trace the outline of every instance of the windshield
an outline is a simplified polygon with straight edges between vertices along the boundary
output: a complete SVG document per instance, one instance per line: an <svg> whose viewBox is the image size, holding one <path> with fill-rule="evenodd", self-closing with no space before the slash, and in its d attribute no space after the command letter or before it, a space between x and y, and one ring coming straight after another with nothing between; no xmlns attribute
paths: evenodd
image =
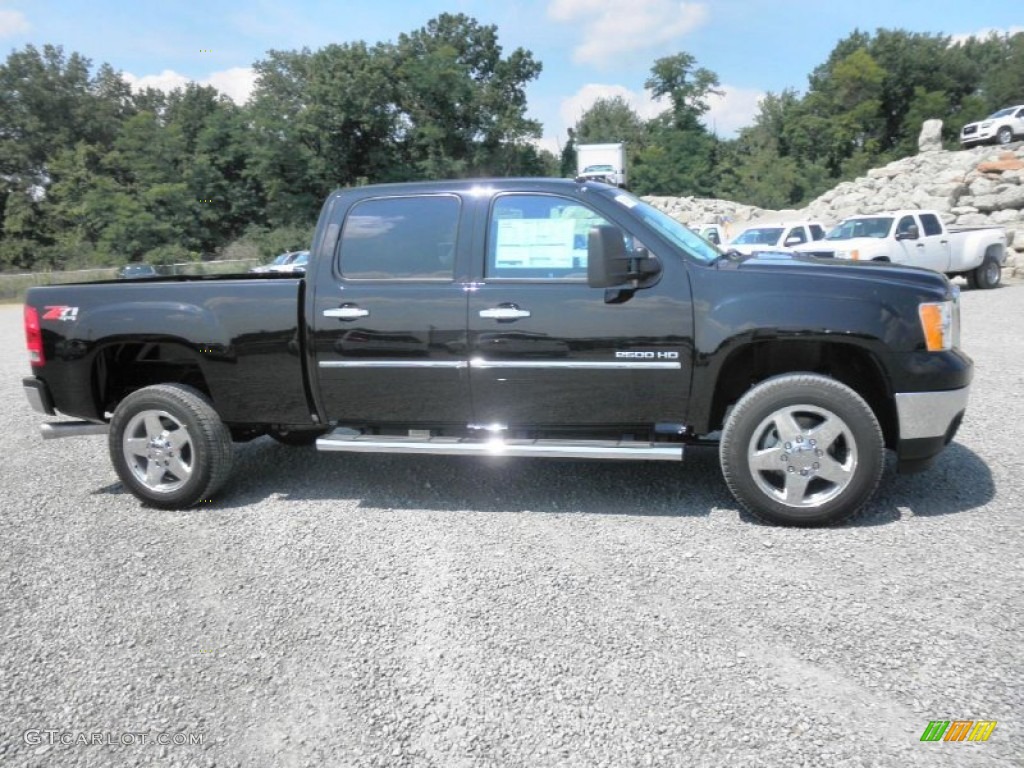
<svg viewBox="0 0 1024 768"><path fill-rule="evenodd" d="M303 251L296 257L292 263L293 266L303 265L308 263L309 255L309 251Z"/></svg>
<svg viewBox="0 0 1024 768"><path fill-rule="evenodd" d="M893 217L873 217L869 218L860 218L843 221L827 234L825 240L845 240L857 238L874 238L883 239L887 237L894 221Z"/></svg>
<svg viewBox="0 0 1024 768"><path fill-rule="evenodd" d="M600 165L593 165L585 167L584 173L591 172L609 172L613 170L612 165L608 164L602 164Z"/></svg>
<svg viewBox="0 0 1024 768"><path fill-rule="evenodd" d="M615 195L616 202L628 208L642 220L671 242L701 262L710 264L723 254L706 240L663 212L625 192L620 192Z"/></svg>
<svg viewBox="0 0 1024 768"><path fill-rule="evenodd" d="M732 241L735 244L745 244L776 245L783 232L783 228L754 228L743 231L737 238Z"/></svg>
<svg viewBox="0 0 1024 768"><path fill-rule="evenodd" d="M271 263L274 265L282 265L288 262L293 255L290 253L285 253L276 257Z"/></svg>
<svg viewBox="0 0 1024 768"><path fill-rule="evenodd" d="M990 118L998 118L1010 116L1014 113L1014 108L1011 107L997 111L997 112L990 115Z"/></svg>

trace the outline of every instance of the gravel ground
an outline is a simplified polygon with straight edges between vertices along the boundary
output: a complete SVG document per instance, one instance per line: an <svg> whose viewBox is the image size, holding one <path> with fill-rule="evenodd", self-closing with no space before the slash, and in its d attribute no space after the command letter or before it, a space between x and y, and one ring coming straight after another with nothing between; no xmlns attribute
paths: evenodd
<svg viewBox="0 0 1024 768"><path fill-rule="evenodd" d="M267 437L239 447L232 481L214 504L190 512L144 510L119 484L100 437L42 442L19 382L28 371L18 306L0 307L0 428L9 438L2 450L0 605L0 764L16 766L777 766L1024 766L1021 500L1024 495L1024 285L988 292L964 291L964 345L978 363L972 404L958 440L926 474L903 477L888 469L870 511L851 526L821 531L765 527L740 513L723 484L714 453L692 453L684 465L482 460L435 457L338 456L279 446ZM934 719L998 720L987 743L920 743L925 724ZM162 736L203 739L202 745L152 744Z"/></svg>

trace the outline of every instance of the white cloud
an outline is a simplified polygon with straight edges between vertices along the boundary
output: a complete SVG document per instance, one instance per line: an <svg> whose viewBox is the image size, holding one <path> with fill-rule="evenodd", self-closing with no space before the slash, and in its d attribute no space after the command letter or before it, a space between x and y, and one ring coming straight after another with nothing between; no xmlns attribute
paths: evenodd
<svg viewBox="0 0 1024 768"><path fill-rule="evenodd" d="M763 91L724 85L719 88L724 94L720 96L713 95L708 98L709 110L703 118L704 124L719 137L725 139L733 138L739 129L751 125L758 112L759 104L765 95Z"/></svg>
<svg viewBox="0 0 1024 768"><path fill-rule="evenodd" d="M252 93L255 88L257 77L255 70L250 67L235 67L230 69L212 73L202 84L213 86L226 95L238 104L244 104Z"/></svg>
<svg viewBox="0 0 1024 768"><path fill-rule="evenodd" d="M548 15L553 21L581 25L583 29L583 41L574 49L573 57L576 62L596 64L611 63L618 54L638 50L653 48L676 39L701 26L708 19L708 8L704 3L673 0L633 0L627 3L620 0L549 0Z"/></svg>
<svg viewBox="0 0 1024 768"><path fill-rule="evenodd" d="M10 10L0 9L0 38L14 36L28 32L31 26L23 13L16 10Z"/></svg>
<svg viewBox="0 0 1024 768"><path fill-rule="evenodd" d="M593 104L600 99L620 97L643 119L650 119L666 109L667 103L653 100L647 91L638 93L621 85L589 83L585 85L573 95L566 98L561 102L559 112L563 125L563 130L574 125Z"/></svg>
<svg viewBox="0 0 1024 768"><path fill-rule="evenodd" d="M647 90L636 92L622 85L590 83L585 85L572 95L562 100L559 109L560 125L547 125L545 136L536 142L537 146L558 154L567 134L567 129L575 125L581 117L598 99L620 97L644 120L652 119L670 106L667 99L653 100ZM760 102L765 94L759 90L724 85L720 87L724 95L708 97L710 109L703 119L704 124L720 138L725 139L733 138L738 130L752 124L757 114Z"/></svg>
<svg viewBox="0 0 1024 768"><path fill-rule="evenodd" d="M1000 36L1007 35L1012 36L1024 31L1024 26L1012 26L1006 29L984 28L972 33L965 33L955 34L951 36L951 44L956 45L962 44L972 38L979 40L984 40L994 36Z"/></svg>
<svg viewBox="0 0 1024 768"><path fill-rule="evenodd" d="M236 67L226 70L215 72L197 82L201 85L213 87L239 104L245 103L254 89L256 81L256 73L252 68ZM167 92L183 87L193 79L172 70L165 70L158 74L139 77L124 71L122 76L132 89L137 92L147 87Z"/></svg>
<svg viewBox="0 0 1024 768"><path fill-rule="evenodd" d="M170 91L184 86L190 81L187 77L171 70L165 70L159 74L138 77L128 72L123 72L122 76L132 89L137 92L149 88L165 91Z"/></svg>

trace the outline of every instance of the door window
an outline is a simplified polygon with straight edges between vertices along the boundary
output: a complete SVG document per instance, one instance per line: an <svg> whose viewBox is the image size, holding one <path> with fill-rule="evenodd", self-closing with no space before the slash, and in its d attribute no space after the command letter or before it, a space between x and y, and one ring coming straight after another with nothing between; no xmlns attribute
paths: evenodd
<svg viewBox="0 0 1024 768"><path fill-rule="evenodd" d="M610 223L591 209L575 201L548 195L514 195L499 196L493 203L489 225L486 277L492 279L586 280L587 275L587 242L590 228Z"/></svg>
<svg viewBox="0 0 1024 768"><path fill-rule="evenodd" d="M788 233L785 238L784 243L790 245L802 244L806 242L806 235L801 227L793 227Z"/></svg>
<svg viewBox="0 0 1024 768"><path fill-rule="evenodd" d="M928 213L919 214L924 233L927 236L942 234L942 227L936 215Z"/></svg>
<svg viewBox="0 0 1024 768"><path fill-rule="evenodd" d="M434 195L369 199L355 204L346 217L340 238L339 257L340 272L345 279L386 280L424 280L451 281L454 277L455 242L460 210L460 201L456 196Z"/></svg>
<svg viewBox="0 0 1024 768"><path fill-rule="evenodd" d="M825 236L825 231L820 225L816 224L810 224L810 230L812 237L815 241L823 239Z"/></svg>
<svg viewBox="0 0 1024 768"><path fill-rule="evenodd" d="M900 219L895 232L896 236L905 235L903 236L910 235L916 228L916 224L913 217L908 215L909 216L904 216Z"/></svg>

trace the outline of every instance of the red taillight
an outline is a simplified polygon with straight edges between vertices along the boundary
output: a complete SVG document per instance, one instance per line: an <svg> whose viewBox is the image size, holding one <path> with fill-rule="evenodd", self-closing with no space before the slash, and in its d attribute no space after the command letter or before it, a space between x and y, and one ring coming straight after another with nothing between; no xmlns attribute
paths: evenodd
<svg viewBox="0 0 1024 768"><path fill-rule="evenodd" d="M42 366L45 362L41 329L38 311L33 307L26 305L24 309L24 322L27 346L30 362L34 366Z"/></svg>

